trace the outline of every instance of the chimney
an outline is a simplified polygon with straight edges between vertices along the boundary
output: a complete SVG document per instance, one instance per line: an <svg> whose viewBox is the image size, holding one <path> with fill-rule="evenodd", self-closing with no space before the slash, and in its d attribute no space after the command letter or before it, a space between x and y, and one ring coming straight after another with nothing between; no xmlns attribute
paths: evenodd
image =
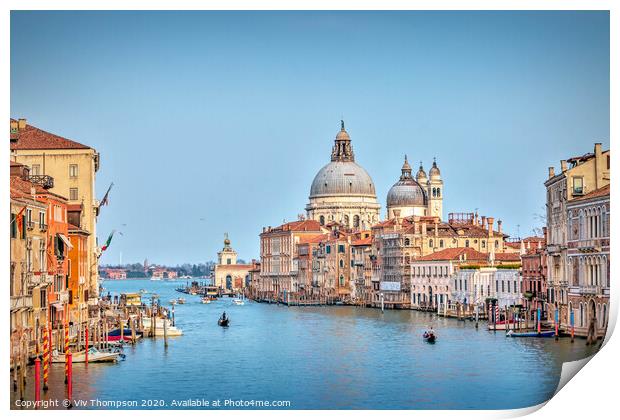
<svg viewBox="0 0 620 420"><path fill-rule="evenodd" d="M486 218L487 220L486 216L482 216L481 219L481 225L484 229L486 226Z"/></svg>
<svg viewBox="0 0 620 420"><path fill-rule="evenodd" d="M502 220L498 220L497 225L498 223L498 231L501 235L502 231Z"/></svg>
<svg viewBox="0 0 620 420"><path fill-rule="evenodd" d="M602 144L600 143L595 143L594 148L594 152L596 156L598 156L602 154Z"/></svg>
<svg viewBox="0 0 620 420"><path fill-rule="evenodd" d="M553 178L555 175L554 171L554 167L550 167L549 166L548 171L549 178Z"/></svg>
<svg viewBox="0 0 620 420"><path fill-rule="evenodd" d="M494 217L489 217L487 218L488 226L488 232L489 236L492 236L493 232Z"/></svg>
<svg viewBox="0 0 620 420"><path fill-rule="evenodd" d="M27 120L24 118L20 118L18 121L18 129L21 130L25 129L27 124Z"/></svg>
<svg viewBox="0 0 620 420"><path fill-rule="evenodd" d="M567 170L567 162L566 160L562 160L560 161L561 165L561 171L564 172Z"/></svg>

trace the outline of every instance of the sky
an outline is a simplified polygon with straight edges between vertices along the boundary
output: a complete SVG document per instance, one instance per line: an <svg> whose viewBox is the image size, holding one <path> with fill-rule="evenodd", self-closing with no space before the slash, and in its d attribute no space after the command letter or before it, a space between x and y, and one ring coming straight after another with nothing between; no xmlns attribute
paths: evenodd
<svg viewBox="0 0 620 420"><path fill-rule="evenodd" d="M144 261L170 265L214 261L227 231L234 247L245 260L259 257L259 234L263 228L294 220L304 211L313 177L329 160L334 139L344 118L358 163L373 177L383 217L389 188L399 179L404 153L416 171L421 160L427 172L435 156L444 181L444 218L451 212L474 212L501 219L508 235L525 237L542 224L536 215L545 214L545 182L549 166L559 167L559 160L593 151L595 141L609 148L609 13L603 12L161 12L11 12L11 117L24 118L37 127L95 147L101 154L101 168L97 174L97 195L101 198L112 181L110 205L103 208L97 226L100 244L114 228L120 231L100 261L107 264Z"/></svg>

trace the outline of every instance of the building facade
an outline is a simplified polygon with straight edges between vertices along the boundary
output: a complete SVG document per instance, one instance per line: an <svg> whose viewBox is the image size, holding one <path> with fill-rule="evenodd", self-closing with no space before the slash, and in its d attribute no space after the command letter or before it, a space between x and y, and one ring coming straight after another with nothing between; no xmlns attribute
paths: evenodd
<svg viewBox="0 0 620 420"><path fill-rule="evenodd" d="M594 339L605 335L609 317L610 272L610 184L567 202L568 228L567 248L568 296L568 325L572 324L570 318L572 314L576 335L585 336Z"/></svg>
<svg viewBox="0 0 620 420"><path fill-rule="evenodd" d="M252 264L237 264L237 252L231 246L231 241L225 233L224 246L218 253L218 262L214 268L214 285L226 292L239 292L250 285L250 270L254 268Z"/></svg>
<svg viewBox="0 0 620 420"><path fill-rule="evenodd" d="M66 198L69 205L76 204L83 204L82 221L78 226L88 232L87 245L87 264L86 283L88 290L88 296L92 304L96 304L99 293L98 280L98 258L100 251L96 242L96 221L100 204L95 195L95 182L100 160L99 155L95 149L66 138L50 133L28 124L25 119L11 120L11 138L10 147L12 160L26 165L30 168L31 176L37 177L42 180L53 179L52 183L49 187L49 191Z"/></svg>
<svg viewBox="0 0 620 420"><path fill-rule="evenodd" d="M554 314L557 309L560 325L566 326L569 322L569 316L568 297L570 272L568 264L568 240L569 234L567 204L572 200L586 195L591 192L602 188L610 183L610 154L609 150L603 152L601 143L595 143L593 152L561 161L561 170L557 175L553 166L549 168L548 179L544 184L547 190L547 275L548 291L547 302L549 314Z"/></svg>

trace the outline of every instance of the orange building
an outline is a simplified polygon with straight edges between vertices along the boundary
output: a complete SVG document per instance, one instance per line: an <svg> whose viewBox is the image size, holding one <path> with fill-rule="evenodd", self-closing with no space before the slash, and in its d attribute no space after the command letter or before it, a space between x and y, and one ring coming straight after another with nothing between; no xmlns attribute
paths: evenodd
<svg viewBox="0 0 620 420"><path fill-rule="evenodd" d="M52 281L52 287L48 289L48 301L50 309L50 319L54 327L58 327L61 323L73 321L67 318L70 295L68 288L69 268L69 252L73 246L69 240L67 214L67 200L63 197L43 189L37 191L36 198L47 203L47 219L48 223L47 236L47 273Z"/></svg>
<svg viewBox="0 0 620 420"><path fill-rule="evenodd" d="M88 298L88 288L85 287L88 270L88 252L87 241L89 234L86 230L72 224L68 224L68 232L70 241L73 246L69 251L69 262L68 279L69 297L70 319L74 322L82 323L88 319L88 308L87 304Z"/></svg>

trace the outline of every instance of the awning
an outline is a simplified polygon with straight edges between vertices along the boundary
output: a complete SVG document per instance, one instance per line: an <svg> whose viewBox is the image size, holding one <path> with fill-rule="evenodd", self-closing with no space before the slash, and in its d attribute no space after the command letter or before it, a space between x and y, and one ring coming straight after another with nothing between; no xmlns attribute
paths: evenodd
<svg viewBox="0 0 620 420"><path fill-rule="evenodd" d="M60 233L57 234L67 247L68 249L72 249L73 247L69 239L64 235Z"/></svg>
<svg viewBox="0 0 620 420"><path fill-rule="evenodd" d="M64 309L64 305L61 303L52 303L51 306L53 306L56 310L57 311L63 311Z"/></svg>

